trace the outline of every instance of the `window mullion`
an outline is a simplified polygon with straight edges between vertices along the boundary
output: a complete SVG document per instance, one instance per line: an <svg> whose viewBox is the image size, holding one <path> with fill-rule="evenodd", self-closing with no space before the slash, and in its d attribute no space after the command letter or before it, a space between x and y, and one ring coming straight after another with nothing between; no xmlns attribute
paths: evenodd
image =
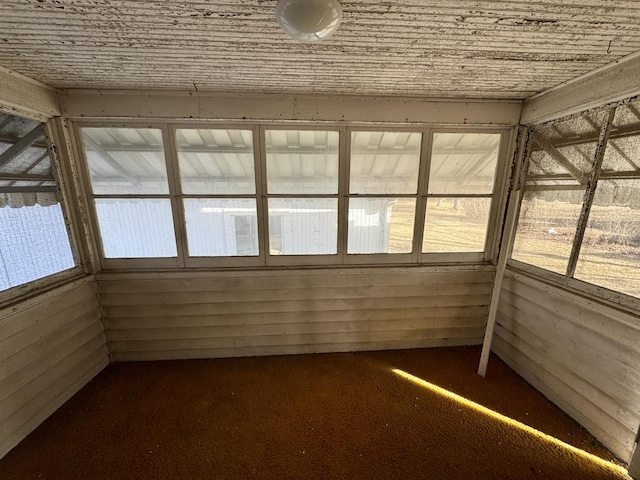
<svg viewBox="0 0 640 480"><path fill-rule="evenodd" d="M423 134L419 174L415 216L412 258L417 262L422 262L422 246L424 234L429 177L429 170L431 157L432 135L431 129L427 129L421 133Z"/></svg>
<svg viewBox="0 0 640 480"><path fill-rule="evenodd" d="M266 182L264 136L263 129L257 126L252 129L253 133L255 191L257 222L258 220L258 233L259 255L263 264L266 264L268 256L269 241L268 214L266 194Z"/></svg>
<svg viewBox="0 0 640 480"><path fill-rule="evenodd" d="M338 185L338 240L337 250L339 263L343 264L347 255L348 237L349 206L348 206L350 167L351 137L351 129L343 128L340 132L339 164Z"/></svg>
<svg viewBox="0 0 640 480"><path fill-rule="evenodd" d="M590 174L587 180L581 213L578 222L566 273L564 278L572 278L575 272L582 243L587 226L589 215L597 186L608 140L616 110L615 106L609 109L602 126L599 137Z"/></svg>
<svg viewBox="0 0 640 480"><path fill-rule="evenodd" d="M186 224L184 212L184 205L181 194L182 192L180 177L179 165L175 137L175 128L164 124L162 128L163 136L163 142L166 147L164 149L167 172L169 192L173 215L174 231L176 240L178 260L179 266L184 267L188 256L186 229Z"/></svg>

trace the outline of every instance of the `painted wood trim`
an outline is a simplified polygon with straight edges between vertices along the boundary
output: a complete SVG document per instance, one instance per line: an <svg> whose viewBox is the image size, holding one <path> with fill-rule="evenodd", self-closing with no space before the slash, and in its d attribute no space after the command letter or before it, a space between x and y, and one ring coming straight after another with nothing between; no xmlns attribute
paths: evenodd
<svg viewBox="0 0 640 480"><path fill-rule="evenodd" d="M431 123L465 125L495 125L512 126L517 125L521 110L521 100L470 100L432 99L417 97L373 97L269 94L222 94L207 92L175 92L116 90L61 90L59 94L62 116L72 118L144 118L204 120L249 120L331 122Z"/></svg>
<svg viewBox="0 0 640 480"><path fill-rule="evenodd" d="M8 113L31 118L42 121L60 115L60 108L57 93L55 89L35 80L4 67L0 66L0 109Z"/></svg>
<svg viewBox="0 0 640 480"><path fill-rule="evenodd" d="M522 115L520 123L530 125L541 123L621 100L640 95L640 52L636 52L567 82L563 83L529 98L523 104Z"/></svg>

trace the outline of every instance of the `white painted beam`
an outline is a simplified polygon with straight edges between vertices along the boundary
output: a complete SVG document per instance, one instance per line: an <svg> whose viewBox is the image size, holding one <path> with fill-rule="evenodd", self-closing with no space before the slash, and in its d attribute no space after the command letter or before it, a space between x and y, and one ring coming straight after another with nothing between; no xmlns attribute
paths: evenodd
<svg viewBox="0 0 640 480"><path fill-rule="evenodd" d="M640 52L636 52L590 72L535 95L524 101L521 123L527 125L536 124L576 113L608 103L626 99L640 94Z"/></svg>
<svg viewBox="0 0 640 480"><path fill-rule="evenodd" d="M226 120L231 119L246 120L341 122L430 123L499 125L512 126L518 124L522 103L517 100L491 101L487 100L466 100L434 99L406 97L369 97L347 96L242 94L225 94L193 91L175 92L145 91L63 90L60 95L62 115L69 118L134 118Z"/></svg>
<svg viewBox="0 0 640 480"><path fill-rule="evenodd" d="M60 115L57 93L55 89L35 80L8 69L0 66L0 110L13 114L30 117L40 120L45 120L55 116Z"/></svg>

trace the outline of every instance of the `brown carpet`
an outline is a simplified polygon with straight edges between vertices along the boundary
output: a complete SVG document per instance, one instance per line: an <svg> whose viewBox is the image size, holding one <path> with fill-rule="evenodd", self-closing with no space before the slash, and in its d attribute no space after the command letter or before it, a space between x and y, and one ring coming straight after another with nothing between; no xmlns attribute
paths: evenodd
<svg viewBox="0 0 640 480"><path fill-rule="evenodd" d="M516 428L394 373L391 369L399 369L486 406L605 459L614 458L586 432L493 356L485 380L475 374L480 351L477 347L341 354L112 364L0 462L0 478L5 479L381 479L626 479L618 466L593 460L521 429Z"/></svg>

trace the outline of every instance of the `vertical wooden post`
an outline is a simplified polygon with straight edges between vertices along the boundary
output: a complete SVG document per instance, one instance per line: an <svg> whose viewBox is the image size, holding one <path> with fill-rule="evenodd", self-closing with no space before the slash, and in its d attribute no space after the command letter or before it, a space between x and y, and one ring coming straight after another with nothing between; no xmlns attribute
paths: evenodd
<svg viewBox="0 0 640 480"><path fill-rule="evenodd" d="M521 194L521 190L513 190L510 197L507 211L507 215L502 244L499 255L497 268L492 291L489 311L478 372L480 376L485 377L495 327L495 323L500 293L501 288L507 261L511 248L513 233L515 229L517 212Z"/></svg>

